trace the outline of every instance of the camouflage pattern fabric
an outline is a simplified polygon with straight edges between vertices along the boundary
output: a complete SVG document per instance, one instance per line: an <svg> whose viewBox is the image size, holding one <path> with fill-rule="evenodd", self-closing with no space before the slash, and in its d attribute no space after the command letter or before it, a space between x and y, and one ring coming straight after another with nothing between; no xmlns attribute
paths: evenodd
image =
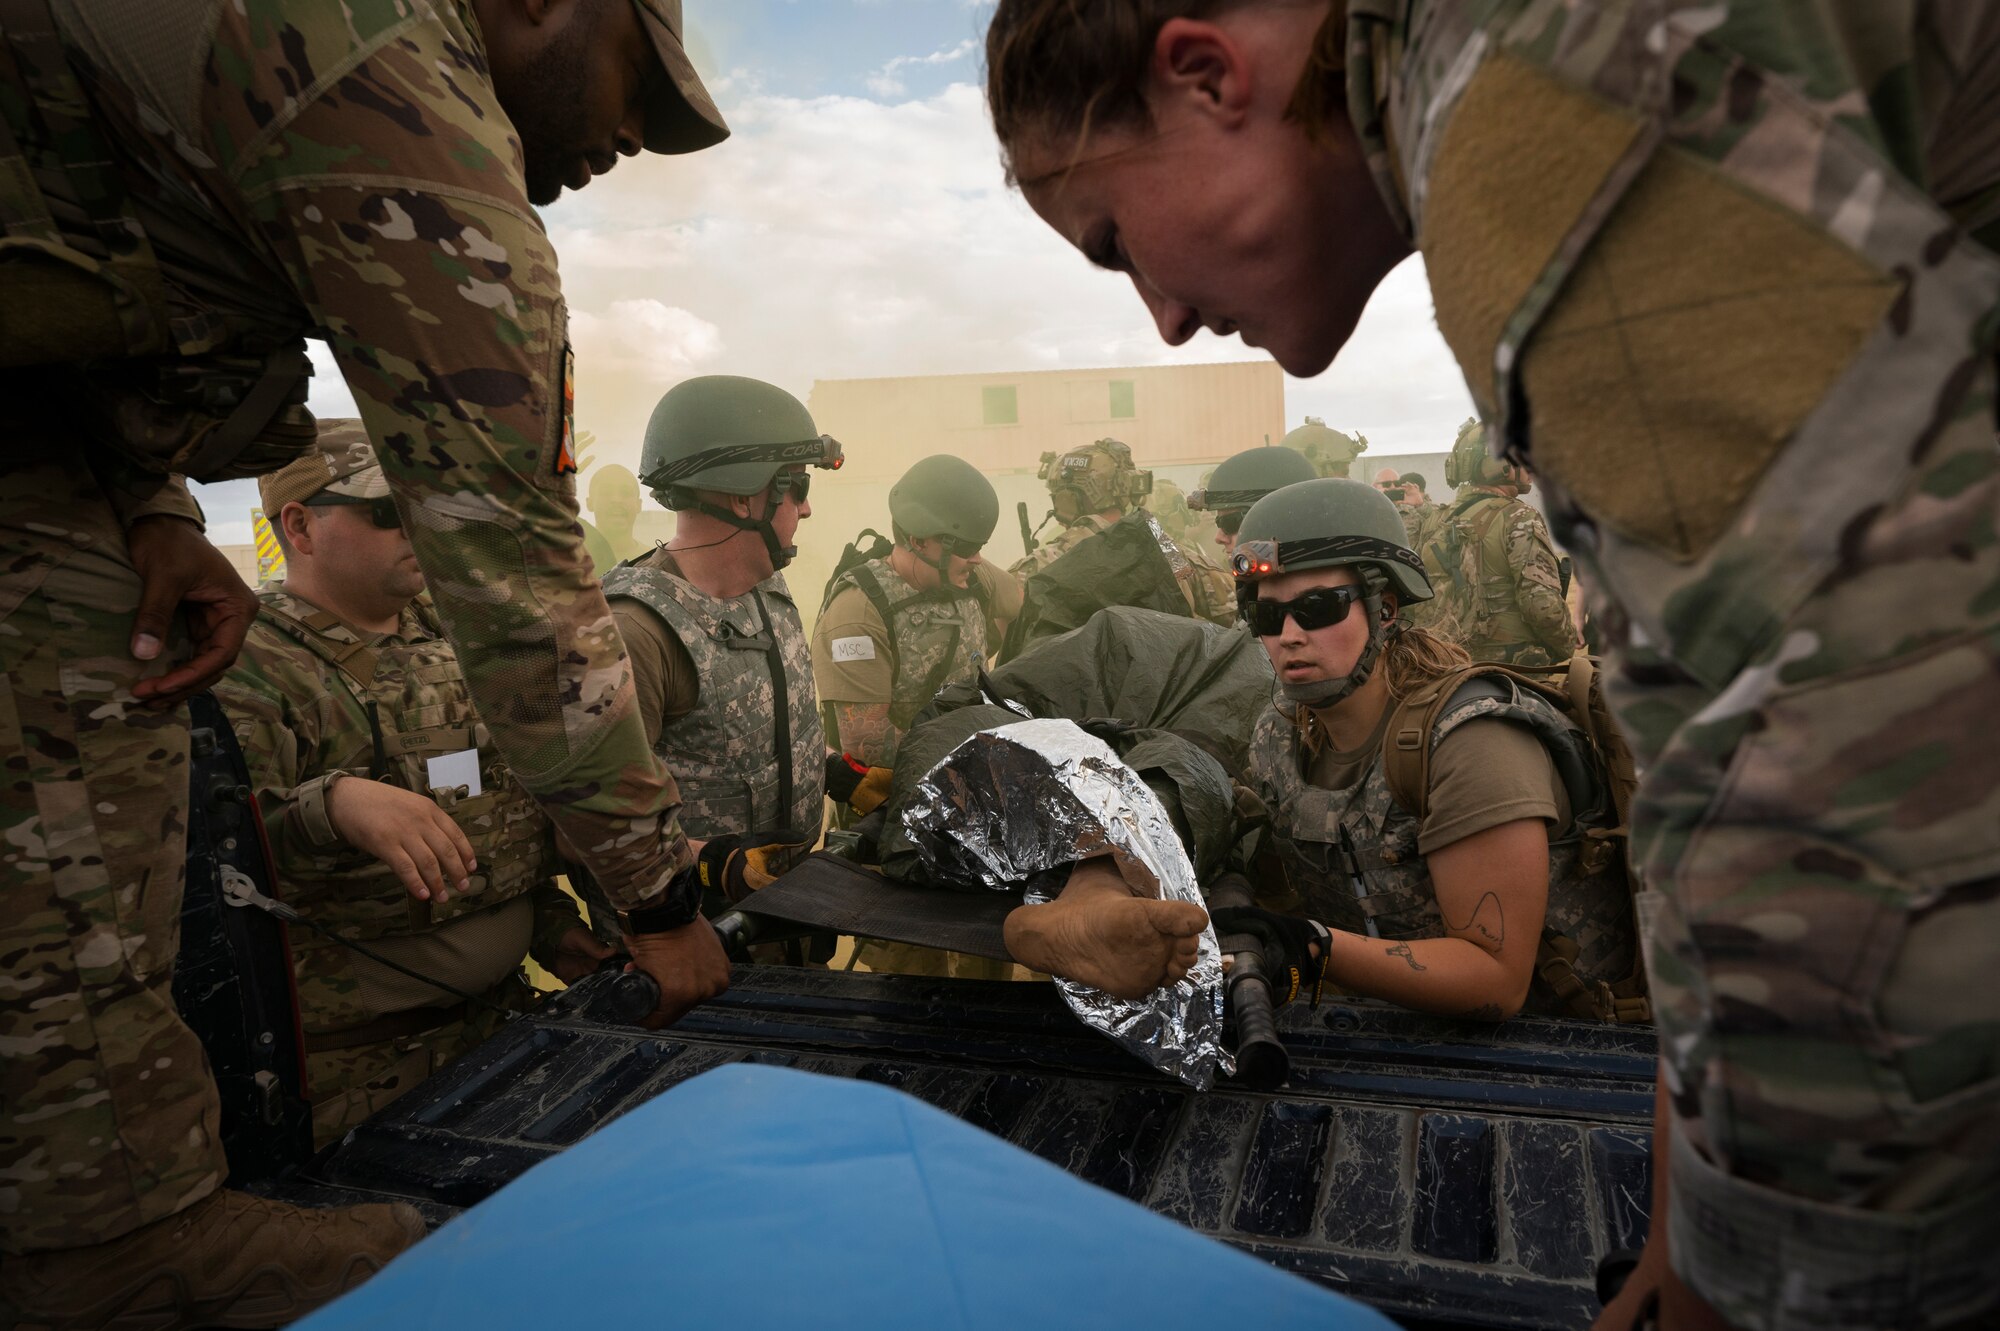
<svg viewBox="0 0 2000 1331"><path fill-rule="evenodd" d="M182 1210L218 1188L226 1172L219 1136L219 1107L204 1051L177 1013L170 991L183 884L189 740L185 710L151 710L132 699L133 684L166 670L171 650L149 667L132 660L127 645L141 585L125 553L121 515L82 459L16 434L22 451L60 460L10 467L0 488L0 548L44 552L31 578L15 573L0 630L0 741L9 774L0 792L0 835L8 850L0 884L0 953L6 964L0 1014L0 1252L14 1254L104 1241Z"/></svg>
<svg viewBox="0 0 2000 1331"><path fill-rule="evenodd" d="M506 1018L487 1008L475 1008L428 1030L345 1048L307 1048L306 1081L312 1104L312 1124L315 1150L323 1149L454 1060L475 1049L499 1030ZM526 1011L538 997L521 978L511 978L481 996L506 1011Z"/></svg>
<svg viewBox="0 0 2000 1331"><path fill-rule="evenodd" d="M919 711L929 704L939 687L976 678L989 653L985 607L969 590L946 596L943 588L920 592L898 575L886 557L862 564L842 575L828 587L827 603L846 585L875 588L869 604L887 608L886 623L894 656L894 675L889 720L898 732L906 730Z"/></svg>
<svg viewBox="0 0 2000 1331"><path fill-rule="evenodd" d="M1548 665L1568 659L1574 650L1574 630L1562 594L1560 569L1546 525L1538 512L1520 500L1474 488L1441 515L1430 543L1446 575L1430 617L1439 622L1450 616L1458 640L1475 659L1522 665Z"/></svg>
<svg viewBox="0 0 2000 1331"><path fill-rule="evenodd" d="M1142 505L1153 513L1172 539L1183 548L1199 549L1212 542L1215 530L1213 524L1189 508L1186 493L1175 481L1155 479L1152 490Z"/></svg>
<svg viewBox="0 0 2000 1331"><path fill-rule="evenodd" d="M1152 513L1144 514L1176 578L1180 590L1193 615L1224 626L1235 624L1237 618L1233 578L1196 546L1184 547L1169 537ZM1090 538L1110 528L1115 522L1093 515L1069 525L1011 566L1009 572L1023 583Z"/></svg>
<svg viewBox="0 0 2000 1331"><path fill-rule="evenodd" d="M884 557L856 566L829 585L826 598L828 605L844 586L876 587L870 605L889 607L886 622L894 657L894 680L889 717L898 739L940 687L975 680L989 653L985 608L971 593L947 597L938 589L921 593L910 586ZM873 972L979 979L1011 979L1014 966L999 960L862 936L855 939L853 961ZM836 823L851 826L851 813L842 806L835 809Z"/></svg>
<svg viewBox="0 0 2000 1331"><path fill-rule="evenodd" d="M1249 774L1270 816L1269 839L1287 879L1283 907L1341 930L1362 933L1372 918L1383 939L1441 938L1447 935L1426 862L1418 848L1420 821L1393 800L1379 756L1362 780L1344 791L1324 790L1305 780L1305 740L1299 726L1273 707L1261 716L1252 739ZM1575 826L1558 830L1549 845L1549 887L1543 927L1578 944L1575 972L1588 985L1619 982L1631 972L1636 944L1622 865L1592 876L1581 869L1582 841ZM1432 735L1433 748L1459 726L1492 713L1482 700L1446 710ZM1570 1016L1569 1009L1537 973L1522 1011L1557 1016ZM1348 833L1366 880L1367 904L1358 900L1339 839L1342 828ZM1575 728L1539 698L1528 698L1527 705L1540 709L1552 725Z"/></svg>
<svg viewBox="0 0 2000 1331"><path fill-rule="evenodd" d="M661 726L658 754L680 774L684 799L681 818L690 835L702 838L788 829L816 835L823 821L825 734L817 703L809 642L783 575L775 574L738 598L714 598L661 565L669 557L662 551L635 564L623 565L604 580L607 597L627 597L646 606L674 631L691 656L701 686L695 711ZM772 677L772 643L781 664L790 737L792 800L782 807L777 764L777 696Z"/></svg>
<svg viewBox="0 0 2000 1331"><path fill-rule="evenodd" d="M582 919L552 880L557 868L548 819L513 779L473 706L463 673L424 596L405 607L397 633L366 638L278 584L259 589L261 610L237 663L216 689L246 759L271 845L280 889L290 905L343 937L364 941L420 933L531 892L575 928ZM389 866L339 839L328 819L326 793L330 782L378 779L434 798L464 833L479 863L468 888L443 903L414 901ZM353 951L314 931L290 930L303 1027L308 1037L349 1030L381 1014L364 1004ZM428 778L428 760L468 749L479 749L481 794L433 789Z"/></svg>
<svg viewBox="0 0 2000 1331"><path fill-rule="evenodd" d="M1448 612L1448 598L1443 594L1449 582L1445 571L1430 548L1438 540L1449 511L1444 505L1425 501L1417 504L1399 504L1410 547L1424 559L1426 575L1437 594L1429 601L1411 603L1400 607L1399 616L1406 623L1456 639L1458 635L1456 622Z"/></svg>
<svg viewBox="0 0 2000 1331"><path fill-rule="evenodd" d="M72 0L53 6L73 60L91 72L91 129L120 169L101 178L124 181L164 272L199 275L175 287L195 379L291 345L308 332L325 336L355 397L400 506L441 615L500 750L619 906L649 901L688 859L671 778L645 743L619 641L579 540L568 444L568 331L552 247L525 193L518 140L496 98L471 5L455 0L329 6L308 0L161 0L144 22L99 16L86 24ZM162 363L113 361L62 373L81 410L66 445L159 474L192 466L204 426L146 415ZM197 479L271 468L312 439L310 415L289 405L254 453L199 471ZM48 374L36 369L21 386L23 400L46 395ZM96 235L65 232L79 246L102 245ZM0 75L18 87L24 73L10 65Z"/></svg>
<svg viewBox="0 0 2000 1331"><path fill-rule="evenodd" d="M1644 773L1632 830L1646 880L1646 948L1673 1118L1670 1230L1675 1269L1739 1328L1990 1325L2000 1306L2000 1079L1992 1056L2000 946L2000 777L1989 732L2000 701L2000 459L1994 447L1995 335L2000 328L2000 146L1989 107L2000 73L2000 8L1988 0L1884 6L1869 0L1654 5L1349 1L1348 98L1384 196L1424 251L1441 327L1501 445L1532 463L1584 573L1615 664L1609 683Z"/></svg>

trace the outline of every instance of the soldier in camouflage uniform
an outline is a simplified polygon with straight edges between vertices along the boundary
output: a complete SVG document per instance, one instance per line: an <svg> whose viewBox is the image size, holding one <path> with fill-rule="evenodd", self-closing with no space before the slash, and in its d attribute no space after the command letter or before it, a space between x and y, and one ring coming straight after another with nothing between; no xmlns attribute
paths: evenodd
<svg viewBox="0 0 2000 1331"><path fill-rule="evenodd" d="M1364 435L1351 436L1327 426L1322 418L1309 416L1301 426L1287 433L1280 445L1297 451L1315 466L1317 476L1349 478L1353 462L1369 447Z"/></svg>
<svg viewBox="0 0 2000 1331"><path fill-rule="evenodd" d="M1467 658L1402 621L1401 607L1428 598L1431 589L1391 502L1357 480L1319 479L1281 489L1252 508L1239 532L1237 574L1251 625L1271 657L1286 704L1266 711L1251 740L1250 779L1270 818L1247 859L1270 900L1327 927L1325 978L1344 989L1430 1011L1492 1021L1525 1011L1561 1016L1572 1009L1536 966L1544 935L1574 945L1573 973L1587 986L1623 980L1632 969L1636 945L1622 866L1584 869L1585 827L1548 751L1574 744L1577 726L1546 701L1507 684L1492 693L1462 690L1443 709L1430 736L1429 796L1422 815L1401 806L1391 794L1381 750L1404 698Z"/></svg>
<svg viewBox="0 0 2000 1331"><path fill-rule="evenodd" d="M422 1230L407 1208L312 1214L224 1191L217 1101L199 1047L170 1002L184 853L187 726L177 701L227 667L256 603L200 536L200 516L177 477L215 480L269 472L312 444L302 337L324 335L350 382L497 747L623 904L656 902L688 860L670 777L644 746L608 612L585 571L570 475L567 336L553 253L533 207L639 148L689 152L726 133L679 44L679 0L583 3L541 16L493 5L327 5L311 0L161 0L138 7L21 0L0 25L0 308L0 347L11 442L0 497L0 666L8 685L7 875L0 938L15 1002L0 1006L0 1293L22 1317L287 1320L357 1281ZM666 1017L727 982L712 930L682 929L693 908L683 892L639 949L661 974ZM261 1280L255 1315L231 1310Z"/></svg>
<svg viewBox="0 0 2000 1331"><path fill-rule="evenodd" d="M1318 475L1311 462L1300 452L1289 447L1267 445L1239 452L1219 465L1190 500L1191 508L1213 513L1217 531L1215 542L1228 555L1233 553L1239 527L1250 507L1274 490Z"/></svg>
<svg viewBox="0 0 2000 1331"><path fill-rule="evenodd" d="M1475 659L1531 666L1552 664L1569 659L1576 651L1576 631L1565 600L1560 564L1541 514L1518 498L1533 486L1525 468L1493 458L1486 452L1484 428L1476 421L1465 423L1447 465L1448 479L1459 491L1418 546L1429 575L1439 578L1439 606L1425 622L1456 638Z"/></svg>
<svg viewBox="0 0 2000 1331"><path fill-rule="evenodd" d="M1135 279L1167 337L1225 318L1299 376L1323 370L1390 269L1421 247L1439 325L1502 452L1533 464L1607 636L1610 687L1644 774L1633 820L1654 1003L1663 1038L1653 1244L1604 1324L1622 1330L1654 1298L1664 1327L1987 1327L2000 1315L2000 997L2000 784L1989 720L2000 708L2000 463L1995 447L1995 338L2000 316L2000 142L1991 108L2000 77L2000 8L1988 0L1687 2L1358 0L1326 6L1252 3L1176 29L1173 68L1209 71L1208 87L1168 79L1156 25L1092 45L1056 0L1002 0L988 44L992 110L1016 176L1052 226Z"/></svg>
<svg viewBox="0 0 2000 1331"><path fill-rule="evenodd" d="M1172 539L1183 548L1199 548L1211 539L1190 508L1186 492L1174 481L1156 477L1151 491L1142 502L1142 506L1156 517Z"/></svg>
<svg viewBox="0 0 2000 1331"><path fill-rule="evenodd" d="M840 446L820 434L803 404L776 386L735 376L704 376L683 382L661 398L649 420L642 452L642 481L677 518L676 536L666 544L611 571L603 585L631 656L646 733L681 785L681 823L707 854L731 843L758 848L753 875L709 882L705 909L717 914L819 839L823 814L826 740L817 705L810 644L782 570L796 556L796 527L811 514L808 466L838 467Z"/></svg>
<svg viewBox="0 0 2000 1331"><path fill-rule="evenodd" d="M1152 488L1152 472L1136 468L1129 447L1116 439L1104 439L1062 454L1044 454L1040 475L1048 483L1053 501L1052 514L1064 527L1011 567L1010 574L1023 583L1090 538L1138 511L1150 525L1193 616L1224 625L1234 622L1233 595L1228 575L1196 547L1184 547L1175 542L1139 504Z"/></svg>
<svg viewBox="0 0 2000 1331"><path fill-rule="evenodd" d="M897 745L916 716L945 685L975 681L1000 638L991 614L1010 576L983 563L979 554L998 523L999 500L990 482L967 461L943 454L921 459L892 486L888 499L894 545L887 556L859 564L833 579L813 633L813 655L827 728L838 754L828 762L829 788L839 803L865 814L887 784L879 774L894 766ZM1006 979L1014 968L991 959L872 939L857 940L857 960L874 971ZM867 807L853 798L867 785Z"/></svg>
<svg viewBox="0 0 2000 1331"><path fill-rule="evenodd" d="M454 652L442 635L381 469L360 421L322 421L318 450L259 481L262 502L285 546L287 578L259 589L261 611L236 665L217 688L249 767L285 900L322 928L441 982L427 986L312 929L290 930L316 1145L324 1146L493 1031L497 1010L521 1009L532 996L519 971L526 954L568 983L608 956L553 878L555 859L546 816L506 770L473 706ZM442 778L432 764L458 764L467 770Z"/></svg>

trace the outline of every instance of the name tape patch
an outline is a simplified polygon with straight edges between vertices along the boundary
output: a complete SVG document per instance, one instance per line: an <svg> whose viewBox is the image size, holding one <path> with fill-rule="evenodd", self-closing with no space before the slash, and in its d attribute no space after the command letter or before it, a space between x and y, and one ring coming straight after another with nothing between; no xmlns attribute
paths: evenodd
<svg viewBox="0 0 2000 1331"><path fill-rule="evenodd" d="M839 662L872 661L878 658L873 640L866 636L850 637L833 639L831 643L831 656L834 661Z"/></svg>

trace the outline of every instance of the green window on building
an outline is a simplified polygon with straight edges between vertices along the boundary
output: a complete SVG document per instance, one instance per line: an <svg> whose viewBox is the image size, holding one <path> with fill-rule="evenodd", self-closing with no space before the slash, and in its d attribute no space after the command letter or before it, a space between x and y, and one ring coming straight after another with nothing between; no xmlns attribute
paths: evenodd
<svg viewBox="0 0 2000 1331"><path fill-rule="evenodd" d="M1125 380L1114 380L1109 382L1109 416L1114 419L1130 419L1136 417L1135 394L1135 386L1133 381Z"/></svg>
<svg viewBox="0 0 2000 1331"><path fill-rule="evenodd" d="M1012 425L1018 423L1018 410L1017 391L1014 386L990 386L982 388L982 408L983 424L990 426L997 425Z"/></svg>

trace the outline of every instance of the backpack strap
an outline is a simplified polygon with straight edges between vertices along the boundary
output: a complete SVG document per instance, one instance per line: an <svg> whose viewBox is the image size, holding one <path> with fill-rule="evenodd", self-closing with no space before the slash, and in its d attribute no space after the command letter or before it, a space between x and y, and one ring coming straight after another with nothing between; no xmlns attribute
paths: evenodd
<svg viewBox="0 0 2000 1331"><path fill-rule="evenodd" d="M1642 964L1635 962L1633 972L1615 984L1601 981L1589 986L1575 972L1573 962L1580 953L1580 945L1566 936L1545 928L1539 945L1536 962L1536 973L1573 1016L1599 1021L1626 1024L1651 1022L1652 1014Z"/></svg>
<svg viewBox="0 0 2000 1331"><path fill-rule="evenodd" d="M1444 711L1457 697L1463 687L1484 673L1505 673L1504 668L1485 663L1472 663L1438 677L1396 703L1384 733L1382 755L1384 776L1389 792L1399 806L1420 820L1428 814L1431 738Z"/></svg>

